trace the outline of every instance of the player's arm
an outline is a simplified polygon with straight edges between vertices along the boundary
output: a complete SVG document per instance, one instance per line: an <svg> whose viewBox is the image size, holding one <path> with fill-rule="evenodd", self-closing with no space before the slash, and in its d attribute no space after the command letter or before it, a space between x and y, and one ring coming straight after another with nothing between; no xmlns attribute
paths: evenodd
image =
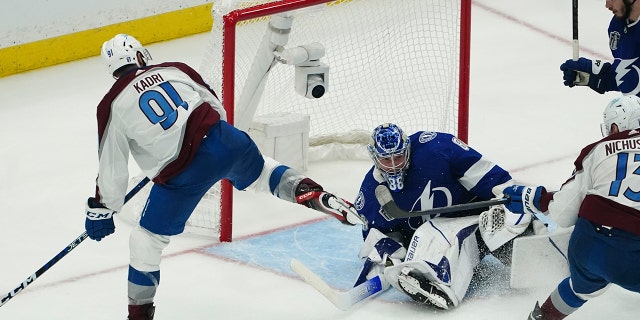
<svg viewBox="0 0 640 320"><path fill-rule="evenodd" d="M119 211L123 204L129 177L128 170L129 148L127 140L123 133L116 130L108 130L104 136L99 149L99 167L98 176L96 180L96 192L95 199L104 206L115 211Z"/></svg>
<svg viewBox="0 0 640 320"><path fill-rule="evenodd" d="M99 135L101 138L99 149L99 172L96 181L96 192L95 197L90 197L85 203L85 210L86 214L85 227L88 237L97 241L115 232L115 225L113 219L113 214L121 208L124 203L124 198L128 182L128 162L129 150L127 141L122 133L115 130L110 130L105 126L106 130Z"/></svg>
<svg viewBox="0 0 640 320"><path fill-rule="evenodd" d="M499 195L493 192L493 188L497 185L506 183L512 179L508 172L484 156L474 149L468 146L458 139L454 137L452 137L450 163L453 174L460 176L457 181L470 192L476 195L481 199L490 199Z"/></svg>

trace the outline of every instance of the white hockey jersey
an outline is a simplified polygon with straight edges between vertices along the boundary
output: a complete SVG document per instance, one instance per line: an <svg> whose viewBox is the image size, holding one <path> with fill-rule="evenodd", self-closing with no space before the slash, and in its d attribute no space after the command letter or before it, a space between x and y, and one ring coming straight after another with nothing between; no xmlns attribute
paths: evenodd
<svg viewBox="0 0 640 320"><path fill-rule="evenodd" d="M579 156L575 161L575 169L571 178L563 184L559 191L553 194L551 198L541 199L541 205L543 212L548 204L549 217L563 227L574 225L579 216L597 224L618 228L635 234L640 235L640 132L636 130L628 130L620 133L611 135L584 148Z"/></svg>
<svg viewBox="0 0 640 320"><path fill-rule="evenodd" d="M96 199L112 210L119 211L123 204L129 177L128 162L130 154L147 177L160 184L182 171L190 162L204 136L211 126L220 120L226 120L226 115L218 98L197 72L187 65L179 62L167 62L161 64L148 66L126 74L119 78L98 105L97 112L99 147L99 169L96 190Z"/></svg>

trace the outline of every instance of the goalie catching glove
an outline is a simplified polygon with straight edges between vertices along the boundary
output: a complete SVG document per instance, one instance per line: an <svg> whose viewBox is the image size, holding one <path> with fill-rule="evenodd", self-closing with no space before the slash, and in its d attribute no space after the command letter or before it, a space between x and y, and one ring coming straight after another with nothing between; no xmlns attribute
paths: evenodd
<svg viewBox="0 0 640 320"><path fill-rule="evenodd" d="M300 182L296 189L296 199L297 203L313 209L333 216L345 225L365 224L353 205L347 201L323 190L321 186L314 182L310 179L306 178Z"/></svg>
<svg viewBox="0 0 640 320"><path fill-rule="evenodd" d="M113 218L114 211L104 207L101 203L97 202L91 196L86 203L86 213L85 228L88 236L93 240L99 241L103 238L115 232L115 226Z"/></svg>
<svg viewBox="0 0 640 320"><path fill-rule="evenodd" d="M479 227L482 238L489 249L492 252L525 231L531 222L532 218L530 214L512 212L506 209L504 205L497 205L491 207L480 215Z"/></svg>

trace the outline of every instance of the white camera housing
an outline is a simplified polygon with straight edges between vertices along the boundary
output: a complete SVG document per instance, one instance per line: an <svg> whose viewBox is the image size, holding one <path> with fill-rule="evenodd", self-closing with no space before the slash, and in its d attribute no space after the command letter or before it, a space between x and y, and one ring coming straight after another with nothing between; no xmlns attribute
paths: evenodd
<svg viewBox="0 0 640 320"><path fill-rule="evenodd" d="M329 66L318 61L316 66L296 66L295 71L295 89L298 94L307 98L314 99L320 98L324 95L328 88L328 76Z"/></svg>
<svg viewBox="0 0 640 320"><path fill-rule="evenodd" d="M325 55L325 49L322 44L315 42L309 44L287 49L280 47L274 52L275 60L281 63L295 66L295 89L298 94L307 98L314 99L322 97L328 89L328 76L329 66L318 60Z"/></svg>

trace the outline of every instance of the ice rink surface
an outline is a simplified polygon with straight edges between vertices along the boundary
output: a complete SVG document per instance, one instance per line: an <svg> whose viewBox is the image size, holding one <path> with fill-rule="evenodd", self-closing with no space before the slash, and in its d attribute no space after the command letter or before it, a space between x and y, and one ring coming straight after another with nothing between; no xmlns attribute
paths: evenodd
<svg viewBox="0 0 640 320"><path fill-rule="evenodd" d="M157 319L443 319L525 319L536 300L545 299L556 285L541 279L539 288L515 291L504 287L504 279L486 280L484 288L450 312L437 312L405 300L378 297L344 313L281 265L290 258L310 257L336 263L320 264L324 279L336 287L345 287L359 272L355 257L360 244L357 230L326 219L317 212L264 195L236 191L233 248L218 244L217 239L183 234L172 239L162 263L162 282L156 298ZM519 182L544 185L555 190L571 174L573 161L583 146L600 138L601 111L615 93L600 95L587 88L564 88L559 65L571 56L571 1L545 0L534 1L476 0L472 8L470 145L508 170ZM5 296L84 231L84 200L92 194L97 170L95 107L112 83L98 56L36 71L0 78L0 245L0 296ZM100 242L86 240L28 288L0 308L0 319L125 319L129 225L117 219L117 233ZM606 28L611 15L600 0L580 1L580 49L582 56L610 58ZM312 162L307 174L332 192L353 200L369 161ZM640 296L614 286L602 296L590 301L569 319L639 319ZM202 34L148 46L156 62L178 60L199 67L208 34ZM336 255L319 251L323 246Z"/></svg>

